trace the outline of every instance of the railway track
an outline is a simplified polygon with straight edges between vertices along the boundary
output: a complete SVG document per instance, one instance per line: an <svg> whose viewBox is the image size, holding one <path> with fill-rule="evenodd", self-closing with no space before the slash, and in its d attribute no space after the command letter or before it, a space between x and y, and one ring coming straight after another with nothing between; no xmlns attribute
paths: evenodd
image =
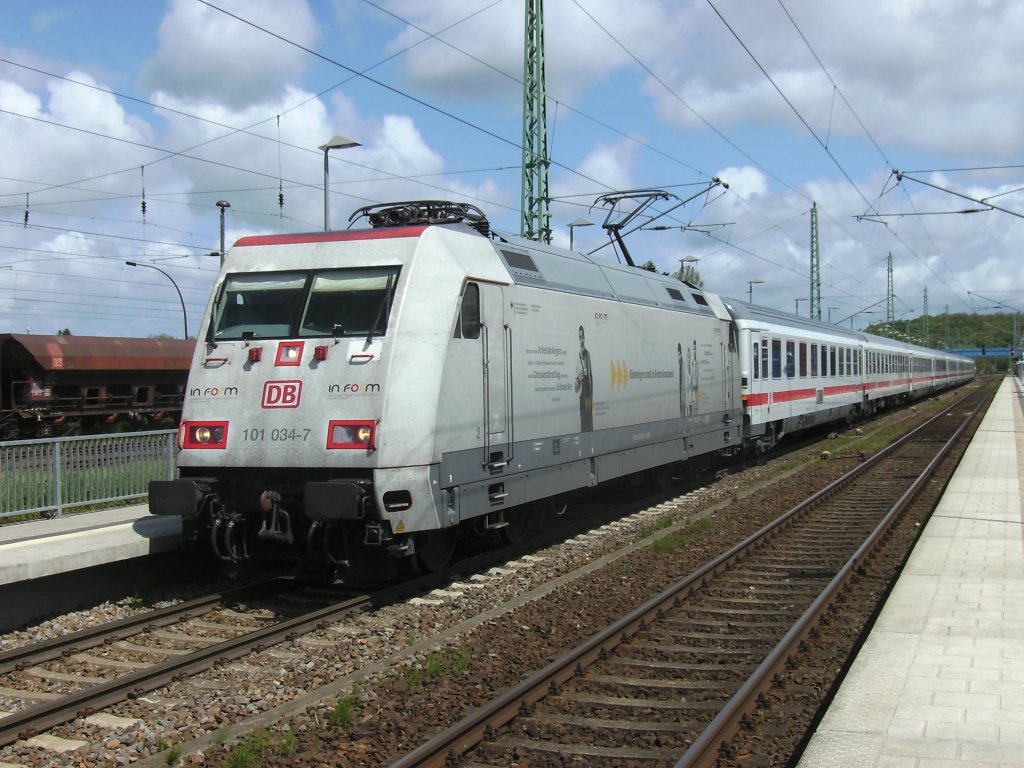
<svg viewBox="0 0 1024 768"><path fill-rule="evenodd" d="M922 488L926 488L947 455L978 421L994 391L989 388L955 404L736 546L396 762L400 767L453 765L460 759L473 766L558 764L570 755L591 765L714 765L721 749L737 731L836 600Z"/></svg>
<svg viewBox="0 0 1024 768"><path fill-rule="evenodd" d="M223 662L238 658L256 649L367 606L371 598L367 595L354 595L342 600L318 598L319 606L289 617L280 618L280 602L272 609L260 606L259 599L295 588L281 580L271 580L167 607L0 654L0 695L7 706L20 704L17 710L0 719L0 747L32 736L79 716L87 716L114 703L139 696ZM257 603L244 609L237 606L250 599Z"/></svg>

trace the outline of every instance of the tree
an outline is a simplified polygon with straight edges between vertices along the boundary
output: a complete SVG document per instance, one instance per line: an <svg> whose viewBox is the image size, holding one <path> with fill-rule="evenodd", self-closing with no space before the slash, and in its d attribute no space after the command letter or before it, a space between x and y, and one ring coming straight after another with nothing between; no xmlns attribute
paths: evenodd
<svg viewBox="0 0 1024 768"><path fill-rule="evenodd" d="M692 264L688 263L683 265L679 271L674 274L677 279L702 289L704 285L703 281L699 272Z"/></svg>
<svg viewBox="0 0 1024 768"><path fill-rule="evenodd" d="M63 328L65 329L58 330L56 336L73 336L72 332L67 328Z"/></svg>

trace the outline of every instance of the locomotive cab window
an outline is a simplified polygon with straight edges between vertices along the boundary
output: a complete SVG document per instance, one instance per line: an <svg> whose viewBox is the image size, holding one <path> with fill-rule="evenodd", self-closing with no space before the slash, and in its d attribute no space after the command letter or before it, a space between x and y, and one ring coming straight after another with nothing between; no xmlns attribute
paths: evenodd
<svg viewBox="0 0 1024 768"><path fill-rule="evenodd" d="M397 267L380 268L356 268L318 272L314 276L298 335L304 337L331 336L383 336L386 331L399 271Z"/></svg>
<svg viewBox="0 0 1024 768"><path fill-rule="evenodd" d="M326 337L383 335L386 331L399 271L398 266L328 270L229 275L224 284L216 309L215 340L237 340L245 338Z"/></svg>
<svg viewBox="0 0 1024 768"><path fill-rule="evenodd" d="M455 338L475 339L479 338L481 325L480 316L480 303L479 286L474 283L468 283L462 297L459 316L455 331Z"/></svg>
<svg viewBox="0 0 1024 768"><path fill-rule="evenodd" d="M215 336L219 340L241 340L244 334L251 334L251 338L271 338L288 336L300 307L308 276L306 272L284 272L241 275L230 275L226 280L219 300Z"/></svg>

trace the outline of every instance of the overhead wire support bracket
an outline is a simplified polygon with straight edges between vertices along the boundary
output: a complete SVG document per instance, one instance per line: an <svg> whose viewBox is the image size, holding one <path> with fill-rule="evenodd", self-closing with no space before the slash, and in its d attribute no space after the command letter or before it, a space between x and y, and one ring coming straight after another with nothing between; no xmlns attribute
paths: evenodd
<svg viewBox="0 0 1024 768"><path fill-rule="evenodd" d="M980 205L987 206L988 209L995 210L1006 213L1019 218L1024 218L1024 213L1017 212L988 202L984 199L980 199L946 188L937 185L909 175L894 168L891 173L896 177L898 183L906 179L961 198ZM980 211L968 210L957 211L957 213L971 213Z"/></svg>

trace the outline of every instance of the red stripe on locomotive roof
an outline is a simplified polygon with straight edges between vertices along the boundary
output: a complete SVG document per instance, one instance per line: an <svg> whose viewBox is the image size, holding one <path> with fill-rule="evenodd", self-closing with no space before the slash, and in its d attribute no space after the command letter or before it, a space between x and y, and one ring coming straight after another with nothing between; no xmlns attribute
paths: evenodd
<svg viewBox="0 0 1024 768"><path fill-rule="evenodd" d="M243 237L235 243L235 247L243 247L327 242L339 242L384 239L418 237L430 225L416 225L414 226L320 232L277 235L263 235Z"/></svg>

